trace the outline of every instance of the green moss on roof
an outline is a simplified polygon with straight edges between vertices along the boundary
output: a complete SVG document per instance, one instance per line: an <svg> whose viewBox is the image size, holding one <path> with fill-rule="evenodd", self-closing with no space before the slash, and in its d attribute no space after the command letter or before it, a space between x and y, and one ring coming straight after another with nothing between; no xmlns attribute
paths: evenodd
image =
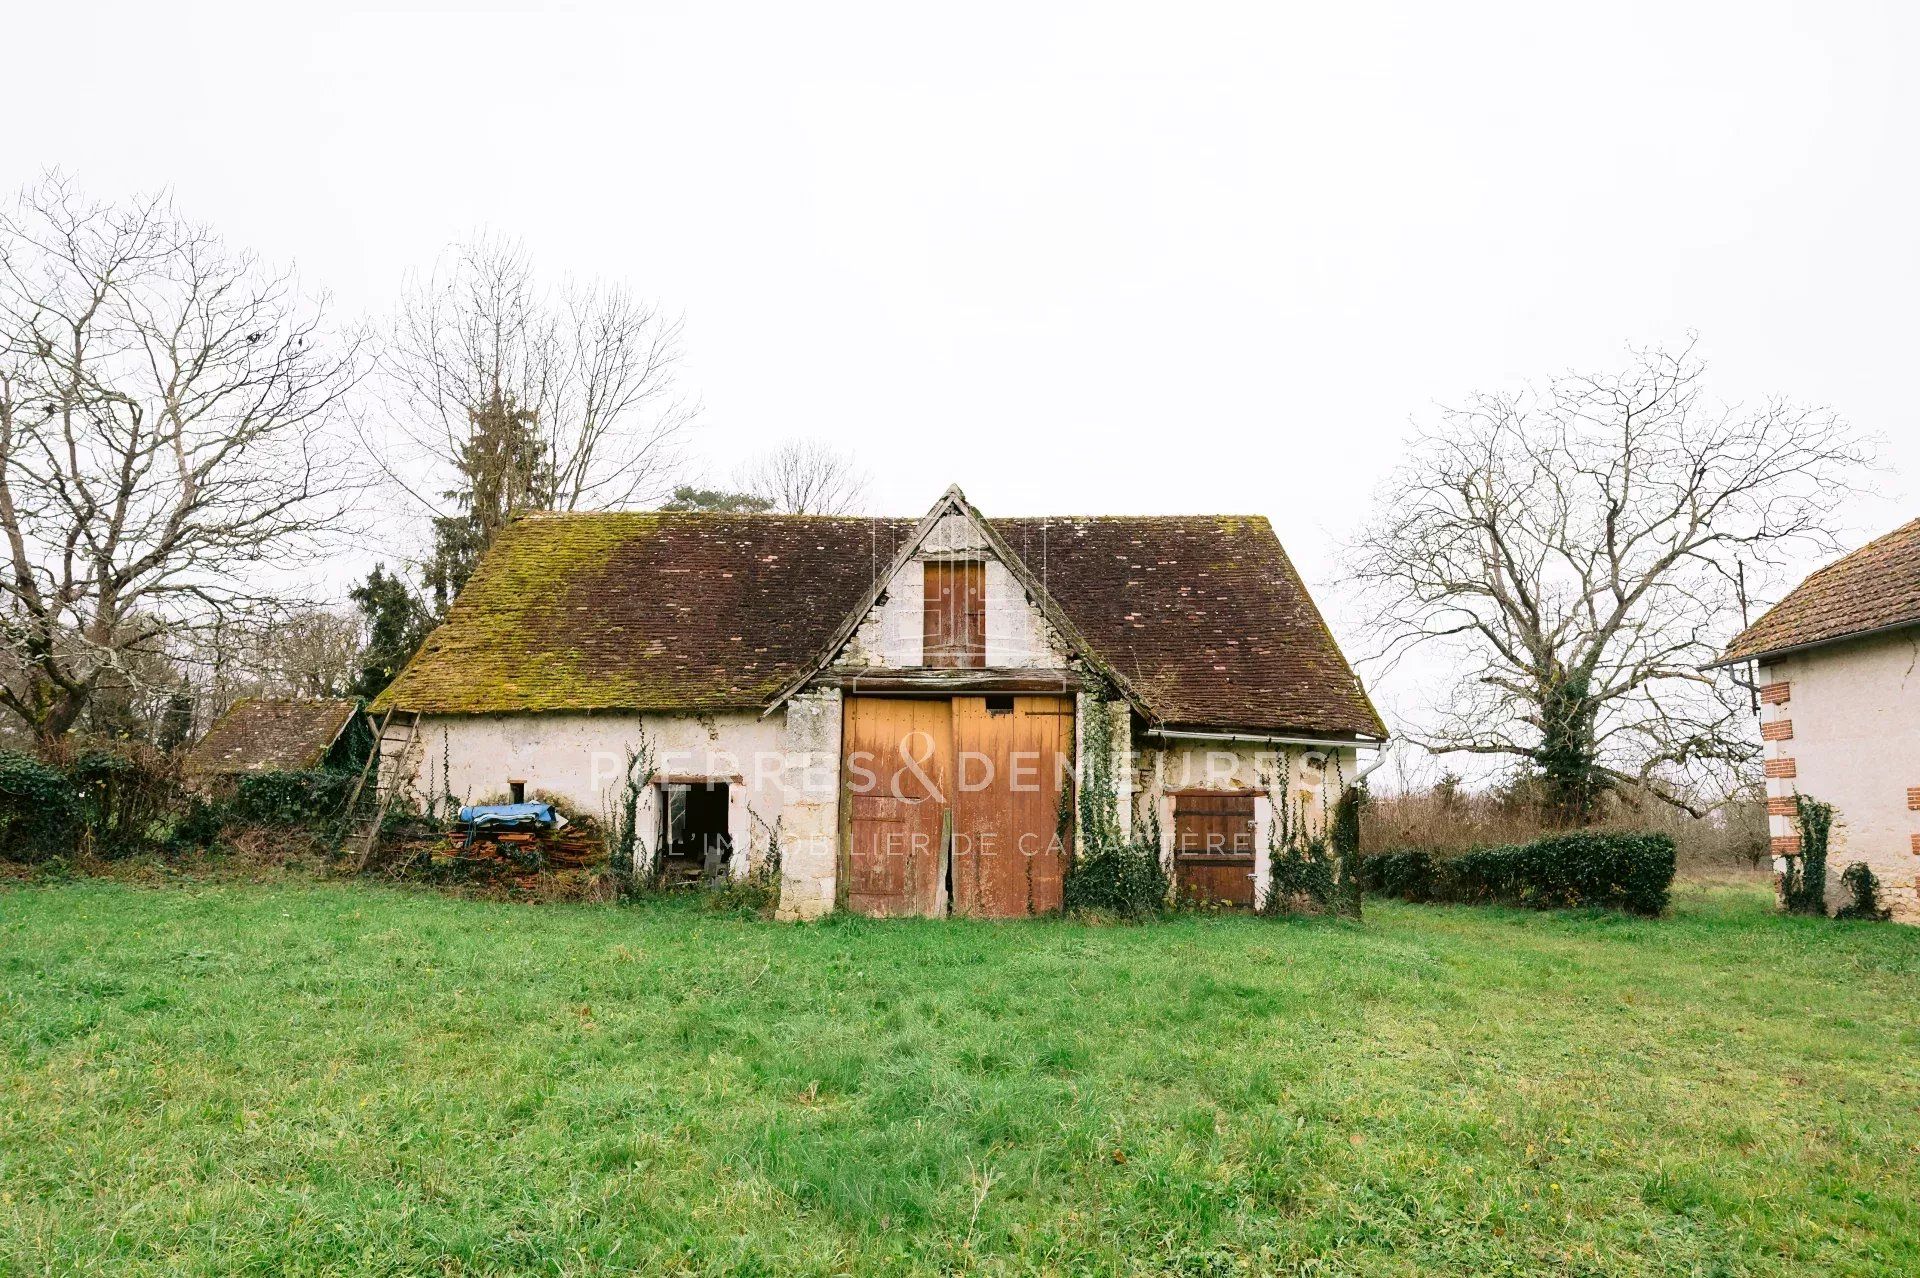
<svg viewBox="0 0 1920 1278"><path fill-rule="evenodd" d="M789 516L622 512L527 516L502 531L438 629L374 705L433 713L635 710L708 711L762 706L801 666L870 580L867 554L849 555L879 531L885 556L897 545L896 521Z"/></svg>

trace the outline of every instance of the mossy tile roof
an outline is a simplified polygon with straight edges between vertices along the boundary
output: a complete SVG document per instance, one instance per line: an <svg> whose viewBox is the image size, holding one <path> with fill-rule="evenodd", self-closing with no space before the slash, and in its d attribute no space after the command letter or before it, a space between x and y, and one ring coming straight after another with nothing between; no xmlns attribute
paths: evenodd
<svg viewBox="0 0 1920 1278"><path fill-rule="evenodd" d="M782 684L800 672L869 584L875 563L886 564L911 522L801 516L620 512L529 515L503 530L438 629L375 704L430 713L477 713L523 711L712 711L763 707Z"/></svg>
<svg viewBox="0 0 1920 1278"><path fill-rule="evenodd" d="M915 527L910 520L740 514L605 513L530 516L504 530L438 629L375 706L444 714L567 711L709 711L760 708L807 671ZM989 521L1099 658L1126 678L1165 726L1376 737L1385 730L1266 519L1257 516L1020 518Z"/></svg>
<svg viewBox="0 0 1920 1278"><path fill-rule="evenodd" d="M359 703L351 699L285 699L253 697L236 700L188 754L182 768L189 775L213 776L262 771L294 771L318 767L358 709Z"/></svg>

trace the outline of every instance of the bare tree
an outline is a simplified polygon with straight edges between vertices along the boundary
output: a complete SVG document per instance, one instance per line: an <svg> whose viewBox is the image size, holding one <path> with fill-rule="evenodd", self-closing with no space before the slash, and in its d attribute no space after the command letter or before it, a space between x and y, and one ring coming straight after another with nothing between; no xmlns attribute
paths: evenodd
<svg viewBox="0 0 1920 1278"><path fill-rule="evenodd" d="M1372 617L1377 662L1389 666L1414 649L1434 649L1447 683L1432 717L1409 734L1432 750L1507 757L1539 780L1553 811L1567 822L1588 819L1604 791L1630 786L1694 811L1693 790L1705 780L1725 787L1756 752L1741 698L1703 669L1738 625L1738 580L1775 581L1795 556L1833 548L1833 514L1852 494L1871 451L1833 412L1772 400L1751 409L1714 403L1703 394L1703 367L1691 342L1677 351L1639 350L1623 373L1559 377L1536 392L1479 395L1416 433L1405 460L1380 493L1377 514L1349 549L1350 575Z"/></svg>
<svg viewBox="0 0 1920 1278"><path fill-rule="evenodd" d="M865 500L867 479L849 456L817 440L800 439L788 441L740 468L734 483L744 493L768 503L772 509L782 513L836 515L855 513Z"/></svg>
<svg viewBox="0 0 1920 1278"><path fill-rule="evenodd" d="M343 519L351 472L336 429L361 368L357 338L328 336L322 304L301 299L294 279L228 247L208 228L184 220L162 196L116 205L88 201L56 175L23 192L0 221L0 617L18 675L0 690L0 704L23 722L43 749L54 750L111 671L118 686L138 682L144 661L169 637L282 603L293 571Z"/></svg>
<svg viewBox="0 0 1920 1278"><path fill-rule="evenodd" d="M240 697L327 698L351 696L360 666L363 627L358 615L329 607L297 606L281 610L269 619L235 615L228 623L171 636L167 649L173 672L173 696L186 698L194 730L203 731Z"/></svg>
<svg viewBox="0 0 1920 1278"><path fill-rule="evenodd" d="M389 472L435 516L446 517L462 508L478 424L509 416L525 422L536 449L533 467L541 477L540 504L566 510L649 504L670 494L681 460L679 445L699 409L679 394L675 378L682 324L617 284L565 282L556 289L543 286L523 245L495 236L482 236L454 249L428 276L409 278L381 365L389 390L393 437L369 439Z"/></svg>

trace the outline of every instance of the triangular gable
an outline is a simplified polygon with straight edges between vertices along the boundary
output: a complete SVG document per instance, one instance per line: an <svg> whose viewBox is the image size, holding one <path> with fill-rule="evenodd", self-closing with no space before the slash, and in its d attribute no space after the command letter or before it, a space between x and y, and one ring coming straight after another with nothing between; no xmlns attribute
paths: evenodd
<svg viewBox="0 0 1920 1278"><path fill-rule="evenodd" d="M1144 703L1126 679L1100 659L1024 560L976 509L956 484L949 487L927 512L835 630L814 661L775 696L764 713L770 714L832 665L849 644L892 582L920 558L944 520L955 517L965 519L984 545L1020 585L1041 616L1074 656L1081 658L1116 687L1136 709L1152 718Z"/></svg>

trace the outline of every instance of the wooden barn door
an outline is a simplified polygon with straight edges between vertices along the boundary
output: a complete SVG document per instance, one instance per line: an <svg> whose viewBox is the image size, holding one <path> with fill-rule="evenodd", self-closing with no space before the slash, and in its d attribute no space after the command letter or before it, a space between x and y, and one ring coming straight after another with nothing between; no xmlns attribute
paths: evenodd
<svg viewBox="0 0 1920 1278"><path fill-rule="evenodd" d="M846 700L843 724L844 751L842 781L848 809L846 906L853 912L872 916L933 915L944 911L949 802L952 766L951 712L948 701L855 697Z"/></svg>
<svg viewBox="0 0 1920 1278"><path fill-rule="evenodd" d="M956 766L953 806L953 909L956 914L984 917L1020 917L1061 908L1065 851L1058 831L1062 782L1072 755L1074 702L1069 698L1038 696L978 696L953 699L953 737Z"/></svg>
<svg viewBox="0 0 1920 1278"><path fill-rule="evenodd" d="M1175 796L1174 823L1174 862L1177 891L1183 900L1252 908L1255 893L1254 796L1250 794L1209 794L1187 793Z"/></svg>

